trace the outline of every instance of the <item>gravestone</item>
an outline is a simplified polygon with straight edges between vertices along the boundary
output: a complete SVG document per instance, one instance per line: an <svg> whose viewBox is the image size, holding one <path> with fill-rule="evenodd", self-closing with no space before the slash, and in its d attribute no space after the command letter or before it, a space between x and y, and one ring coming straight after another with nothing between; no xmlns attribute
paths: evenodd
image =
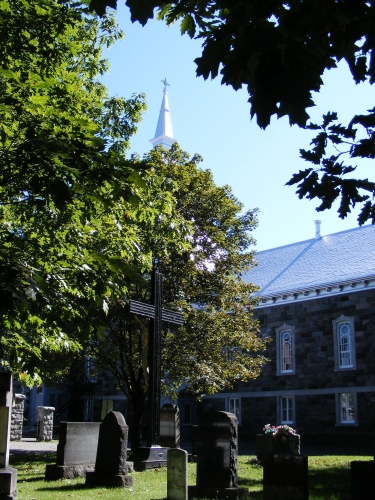
<svg viewBox="0 0 375 500"><path fill-rule="evenodd" d="M231 413L214 411L203 413L198 423L197 438L197 481L196 486L188 486L188 498L217 498L240 499L246 497L248 493L248 488L238 488L237 464L238 452L238 442L237 419L235 415Z"/></svg>
<svg viewBox="0 0 375 500"><path fill-rule="evenodd" d="M187 491L188 478L187 471L188 453L184 450L176 448L168 450L167 456L167 500L187 500L188 496Z"/></svg>
<svg viewBox="0 0 375 500"><path fill-rule="evenodd" d="M274 455L268 455L264 461L263 466L263 500L308 500L308 456L297 456L290 454L276 454Z"/></svg>
<svg viewBox="0 0 375 500"><path fill-rule="evenodd" d="M100 425L99 435L95 466L95 471L86 473L86 486L128 487L133 485L134 478L127 473L133 469L127 459L128 427L122 414L116 411L111 411L106 416L104 420Z"/></svg>
<svg viewBox="0 0 375 500"><path fill-rule="evenodd" d="M180 414L178 406L171 404L164 404L160 411L160 446L164 447L175 448L180 448Z"/></svg>
<svg viewBox="0 0 375 500"><path fill-rule="evenodd" d="M275 437L269 434L257 434L255 446L256 450L256 455L259 460L264 460L268 455L273 454L280 454L285 453L289 454L300 455L300 435L295 434L287 436L283 436Z"/></svg>
<svg viewBox="0 0 375 500"><path fill-rule="evenodd" d="M17 470L13 468L9 467L9 444L10 438L11 412L13 396L12 392L13 380L11 372L0 372L0 500L12 500L16 497L17 479Z"/></svg>
<svg viewBox="0 0 375 500"><path fill-rule="evenodd" d="M97 451L100 422L61 422L59 429L59 442L57 446L57 455L56 464L50 464L46 465L46 470L45 479L50 480L65 478L85 477L87 471L94 471Z"/></svg>
<svg viewBox="0 0 375 500"><path fill-rule="evenodd" d="M350 464L351 488L351 500L373 500L375 497L375 459L370 461L351 461Z"/></svg>

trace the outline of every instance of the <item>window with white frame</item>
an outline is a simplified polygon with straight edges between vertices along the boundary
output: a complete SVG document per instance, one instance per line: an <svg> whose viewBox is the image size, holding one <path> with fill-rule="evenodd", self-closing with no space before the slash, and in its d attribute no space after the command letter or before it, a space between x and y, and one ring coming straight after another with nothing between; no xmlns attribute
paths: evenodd
<svg viewBox="0 0 375 500"><path fill-rule="evenodd" d="M356 369L355 349L354 324L353 318L343 316L333 321L334 339L335 363L335 370Z"/></svg>
<svg viewBox="0 0 375 500"><path fill-rule="evenodd" d="M227 401L227 411L234 414L237 418L238 422L239 425L241 421L241 411L240 398L228 398Z"/></svg>
<svg viewBox="0 0 375 500"><path fill-rule="evenodd" d="M338 395L338 407L337 424L357 424L356 407L356 393L342 393Z"/></svg>
<svg viewBox="0 0 375 500"><path fill-rule="evenodd" d="M277 374L293 374L295 371L295 328L291 326L285 324L276 330L277 361Z"/></svg>
<svg viewBox="0 0 375 500"><path fill-rule="evenodd" d="M294 400L293 396L281 396L280 399L280 406L279 404L280 412L280 423L283 424L293 424L294 422Z"/></svg>

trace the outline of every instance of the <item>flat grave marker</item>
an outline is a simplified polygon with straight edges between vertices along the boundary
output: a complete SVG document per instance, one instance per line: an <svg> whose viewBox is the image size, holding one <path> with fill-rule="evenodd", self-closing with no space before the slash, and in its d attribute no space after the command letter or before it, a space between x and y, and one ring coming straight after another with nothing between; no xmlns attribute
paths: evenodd
<svg viewBox="0 0 375 500"><path fill-rule="evenodd" d="M85 477L87 471L94 471L98 444L100 422L61 422L59 430L59 442L57 446L57 453L56 464L46 464L46 480L54 480L64 478Z"/></svg>

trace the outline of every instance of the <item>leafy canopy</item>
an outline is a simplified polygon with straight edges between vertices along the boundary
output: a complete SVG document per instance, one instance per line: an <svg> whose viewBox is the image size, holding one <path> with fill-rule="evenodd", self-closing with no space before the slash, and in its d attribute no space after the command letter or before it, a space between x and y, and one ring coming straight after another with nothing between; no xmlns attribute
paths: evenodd
<svg viewBox="0 0 375 500"><path fill-rule="evenodd" d="M253 265L253 254L249 249L253 241L250 233L256 225L256 210L241 213L242 205L233 195L229 186L219 187L214 184L212 172L198 168L201 158L196 154L192 159L175 144L168 152L158 147L146 155L144 160L162 176L171 180L175 185L173 210L190 226L192 232L188 236L189 246L183 251L165 241L165 233L162 227L155 226L151 232L144 231L144 246L149 247L152 243L159 268L164 275L163 288L163 307L174 310L181 310L184 314L184 325L175 330L172 325L163 324L162 359L164 392L176 396L178 388L184 383L187 389L199 395L216 392L231 385L238 378L246 380L257 376L265 359L260 353L265 347L265 341L258 337L258 323L253 319L252 310L255 303L253 285L244 283L241 277L243 271ZM149 274L144 274L143 279L129 284L126 300L118 303L107 315L108 328L105 341L89 342L88 352L101 368L108 369L116 376L119 386L131 401L135 415L141 415L147 389L148 323L146 319L129 314L125 303L130 299L150 302Z"/></svg>
<svg viewBox="0 0 375 500"><path fill-rule="evenodd" d="M201 56L196 59L197 75L206 79L221 76L222 83L231 86L236 90L246 86L248 91L251 117L255 117L259 126L264 128L269 125L272 116L280 117L288 116L290 124L306 127L309 119L308 108L314 105L313 92L318 92L323 84L322 77L325 70L335 68L340 61L346 61L355 83L363 82L374 83L375 6L372 0L179 0L172 1L153 0L125 0L126 5L131 9L132 20L144 24L156 14L168 24L180 20L181 32L202 40L203 48ZM375 147L374 127L375 117L374 107L365 115L354 116L347 127L337 123L335 131L326 138L326 142L340 145L338 154L326 153L325 149L318 159L315 153L313 166L289 180L289 185L298 183L298 193L300 197L319 198L322 202L317 211L329 209L335 200L340 199L339 217L345 217L358 202L362 207L358 220L361 225L369 219L375 224L375 183L367 179L347 178L348 174L355 171L357 158L373 158ZM100 14L104 12L109 0L92 0L90 6ZM319 135L312 143L324 144L323 136ZM301 149L301 157L308 161L312 160ZM349 146L345 147L349 137ZM112 0L111 5L117 4Z"/></svg>
<svg viewBox="0 0 375 500"><path fill-rule="evenodd" d="M79 349L84 339L104 328L96 312L98 307L105 313L114 297L121 297L126 293L129 276L150 267L152 251L149 247L139 253L141 225L147 223L151 226L171 210L172 194L167 182L158 178L144 163L125 160L124 154L145 108L144 95L134 95L128 100L111 96L97 78L108 68L100 50L122 36L112 14L97 20L84 6L72 8L58 1L34 0L15 0L11 6L7 0L0 0L0 240L0 356L3 364L23 373L24 380L31 384L33 378L54 371L54 366L44 362L48 353L59 353ZM177 220L175 231L169 230L175 236L180 227Z"/></svg>

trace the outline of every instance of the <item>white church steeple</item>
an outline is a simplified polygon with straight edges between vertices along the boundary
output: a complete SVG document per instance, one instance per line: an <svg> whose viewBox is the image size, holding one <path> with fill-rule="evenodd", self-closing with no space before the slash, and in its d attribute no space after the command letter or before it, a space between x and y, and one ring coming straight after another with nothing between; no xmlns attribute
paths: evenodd
<svg viewBox="0 0 375 500"><path fill-rule="evenodd" d="M164 84L162 105L161 106L158 122L156 130L155 137L152 139L150 141L155 148L159 144L168 150L176 140L173 137L172 125L169 107L167 86L169 86L166 79L162 80L162 82Z"/></svg>

